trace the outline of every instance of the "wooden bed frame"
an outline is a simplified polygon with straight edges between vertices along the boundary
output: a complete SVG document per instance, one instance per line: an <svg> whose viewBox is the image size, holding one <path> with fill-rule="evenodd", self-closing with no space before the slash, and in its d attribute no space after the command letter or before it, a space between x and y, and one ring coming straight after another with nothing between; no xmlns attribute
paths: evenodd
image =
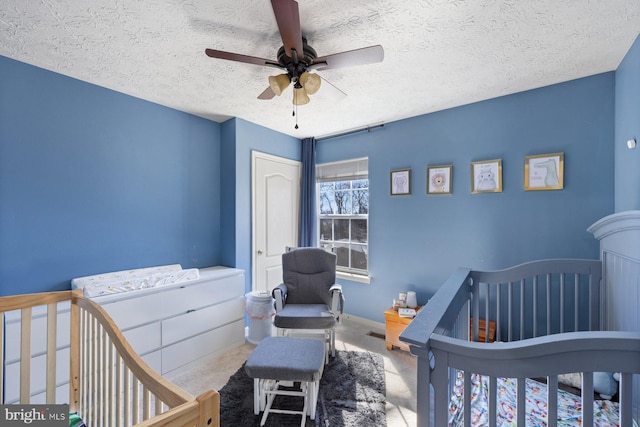
<svg viewBox="0 0 640 427"><path fill-rule="evenodd" d="M88 426L184 426L219 427L220 396L217 391L211 390L195 397L165 379L153 370L137 355L114 322L99 305L83 296L81 291L62 291L0 297L0 340L3 346L0 356L0 368L5 366L6 345L14 341L5 339L5 314L18 310L20 314L20 382L19 386L20 404L32 404L31 398L32 318L34 310L46 310L46 399L45 404L69 404L70 411L78 413ZM70 378L56 378L60 361L61 340L58 336L61 328L69 328L70 348L68 359ZM69 398L57 402L56 389L59 384L68 380ZM4 369L0 369L0 402L4 403L8 385L4 375ZM70 322L59 321L59 304L70 305Z"/></svg>

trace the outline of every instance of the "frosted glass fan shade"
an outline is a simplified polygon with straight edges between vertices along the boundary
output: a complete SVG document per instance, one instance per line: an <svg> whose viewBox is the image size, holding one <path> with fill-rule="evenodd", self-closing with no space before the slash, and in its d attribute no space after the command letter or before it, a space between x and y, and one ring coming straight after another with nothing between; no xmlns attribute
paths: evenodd
<svg viewBox="0 0 640 427"><path fill-rule="evenodd" d="M303 87L297 88L294 87L293 93L293 104L296 105L302 105L307 104L310 100L304 88Z"/></svg>
<svg viewBox="0 0 640 427"><path fill-rule="evenodd" d="M287 74L280 74L275 76L271 76L268 78L269 82L269 86L276 95L281 95L283 91L287 88L290 82L289 78Z"/></svg>
<svg viewBox="0 0 640 427"><path fill-rule="evenodd" d="M300 82L303 87L308 95L312 95L316 93L319 89L321 84L321 78L316 74L312 74L305 71L300 77Z"/></svg>

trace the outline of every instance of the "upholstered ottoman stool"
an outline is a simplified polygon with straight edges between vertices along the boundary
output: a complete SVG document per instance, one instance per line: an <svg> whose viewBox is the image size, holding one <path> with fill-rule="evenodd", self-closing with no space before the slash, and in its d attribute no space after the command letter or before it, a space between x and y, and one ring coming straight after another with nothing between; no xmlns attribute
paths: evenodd
<svg viewBox="0 0 640 427"><path fill-rule="evenodd" d="M302 414L301 427L305 425L307 415L315 419L319 382L323 372L325 355L325 346L323 341L310 338L276 337L265 337L249 357L245 365L245 370L249 377L254 378L254 412L257 416L260 411L264 411L260 426L264 425L269 413ZM271 408L276 395L303 396L303 410L297 411ZM296 382L300 383L300 390L285 390L280 387L291 386Z"/></svg>

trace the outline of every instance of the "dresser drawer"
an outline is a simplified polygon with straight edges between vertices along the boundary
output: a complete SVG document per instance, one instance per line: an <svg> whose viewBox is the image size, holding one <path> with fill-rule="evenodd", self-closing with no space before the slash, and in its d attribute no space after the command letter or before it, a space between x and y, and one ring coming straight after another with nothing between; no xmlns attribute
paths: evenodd
<svg viewBox="0 0 640 427"><path fill-rule="evenodd" d="M152 351L160 348L162 344L161 337L161 322L156 322L136 328L130 329L124 332L123 334L127 340L132 346L135 351L140 355L144 355Z"/></svg>
<svg viewBox="0 0 640 427"><path fill-rule="evenodd" d="M235 275L221 279L215 279L202 282L173 289L162 293L162 304L164 316L167 317L184 313L191 310L219 303L244 294L244 275Z"/></svg>
<svg viewBox="0 0 640 427"><path fill-rule="evenodd" d="M244 330L244 319L242 319L218 328L166 347L162 348L162 375L186 364L208 355L219 354L231 348L241 345L245 341Z"/></svg>
<svg viewBox="0 0 640 427"><path fill-rule="evenodd" d="M154 292L156 293L145 293L116 301L102 304L101 305L114 320L121 330L125 331L130 328L158 320L164 317L161 304L163 300L162 293Z"/></svg>
<svg viewBox="0 0 640 427"><path fill-rule="evenodd" d="M242 297L235 297L235 299L219 304L188 312L184 314L167 319L162 322L162 345L166 346L185 339L202 333L233 321L244 319L244 302Z"/></svg>

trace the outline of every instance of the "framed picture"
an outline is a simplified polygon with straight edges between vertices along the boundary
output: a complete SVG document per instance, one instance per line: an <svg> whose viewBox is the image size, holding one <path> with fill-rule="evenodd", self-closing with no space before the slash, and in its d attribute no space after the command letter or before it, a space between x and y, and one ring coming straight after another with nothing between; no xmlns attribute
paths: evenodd
<svg viewBox="0 0 640 427"><path fill-rule="evenodd" d="M431 166L427 168L427 194L452 194L452 165L446 165L442 166Z"/></svg>
<svg viewBox="0 0 640 427"><path fill-rule="evenodd" d="M493 192L502 192L502 159L493 159L495 160L480 161L471 163L471 188L473 194Z"/></svg>
<svg viewBox="0 0 640 427"><path fill-rule="evenodd" d="M526 191L537 190L552 190L563 189L564 153L552 153L548 154L534 155L525 157L525 172L524 170L525 181L524 186Z"/></svg>
<svg viewBox="0 0 640 427"><path fill-rule="evenodd" d="M402 169L400 170L395 170L391 171L390 176L390 189L391 195L410 195L410 169Z"/></svg>

